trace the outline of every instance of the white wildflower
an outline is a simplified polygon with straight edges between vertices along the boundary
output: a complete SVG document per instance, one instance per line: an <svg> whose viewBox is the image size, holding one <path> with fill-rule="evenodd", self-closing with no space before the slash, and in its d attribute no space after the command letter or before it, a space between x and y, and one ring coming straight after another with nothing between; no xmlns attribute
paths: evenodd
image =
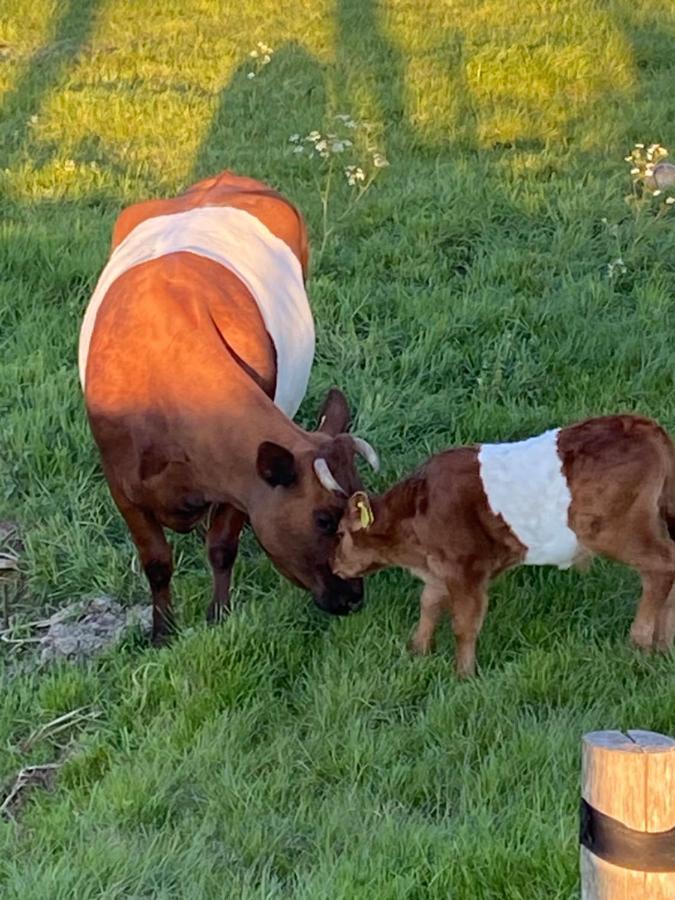
<svg viewBox="0 0 675 900"><path fill-rule="evenodd" d="M373 156L373 165L377 168L381 168L389 166L389 162L383 154L379 153L375 153Z"/></svg>
<svg viewBox="0 0 675 900"><path fill-rule="evenodd" d="M65 171L74 171L76 167L76 166L75 162L71 159L64 161L63 167Z"/></svg>
<svg viewBox="0 0 675 900"><path fill-rule="evenodd" d="M271 56L269 54L265 54L262 59L262 64L264 65L268 64L271 60Z"/></svg>
<svg viewBox="0 0 675 900"><path fill-rule="evenodd" d="M257 59L259 55L258 51L256 50L252 50L249 54L250 57L254 59Z"/></svg>
<svg viewBox="0 0 675 900"><path fill-rule="evenodd" d="M38 115L35 115L35 114L30 116L30 125L34 125L38 123Z"/></svg>
<svg viewBox="0 0 675 900"><path fill-rule="evenodd" d="M609 263L607 266L607 274L610 279L614 278L616 275L625 273L628 270L622 258L617 258Z"/></svg>
<svg viewBox="0 0 675 900"><path fill-rule="evenodd" d="M289 137L289 142L296 143L298 143L300 139L300 136L297 132Z"/></svg>
<svg viewBox="0 0 675 900"><path fill-rule="evenodd" d="M321 139L321 133L315 130L306 135L305 140L315 143Z"/></svg>
<svg viewBox="0 0 675 900"><path fill-rule="evenodd" d="M663 192L659 189L652 191L652 196L655 197L657 197L661 195L662 193Z"/></svg>
<svg viewBox="0 0 675 900"><path fill-rule="evenodd" d="M349 185L354 187L359 182L365 181L365 175L362 169L357 166L347 166L344 171Z"/></svg>
<svg viewBox="0 0 675 900"><path fill-rule="evenodd" d="M667 205L671 205L675 204L675 197L671 196L666 198L665 202Z"/></svg>
<svg viewBox="0 0 675 900"><path fill-rule="evenodd" d="M319 152L325 151L327 148L327 142L325 139L321 139L315 143L315 149Z"/></svg>
<svg viewBox="0 0 675 900"><path fill-rule="evenodd" d="M638 149L644 149L644 146L646 146L642 143L637 143L633 146Z"/></svg>
<svg viewBox="0 0 675 900"><path fill-rule="evenodd" d="M302 145L298 145L293 148L293 152L297 154L298 153L303 153L304 149Z"/></svg>
<svg viewBox="0 0 675 900"><path fill-rule="evenodd" d="M633 175L639 174L640 170L639 168L635 167L634 167L630 170L630 174Z"/></svg>
<svg viewBox="0 0 675 900"><path fill-rule="evenodd" d="M633 161L633 157L631 156L626 156L623 161L632 163Z"/></svg>
<svg viewBox="0 0 675 900"><path fill-rule="evenodd" d="M254 78L255 78L255 73L253 72L249 72L246 77L250 80Z"/></svg>

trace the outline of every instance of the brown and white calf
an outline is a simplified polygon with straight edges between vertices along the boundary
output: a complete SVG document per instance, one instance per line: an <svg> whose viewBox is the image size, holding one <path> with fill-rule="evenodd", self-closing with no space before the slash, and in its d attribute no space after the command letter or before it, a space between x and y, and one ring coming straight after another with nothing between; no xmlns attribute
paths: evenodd
<svg viewBox="0 0 675 900"><path fill-rule="evenodd" d="M326 398L317 432L307 432L292 422L306 389L314 353L314 325L304 286L308 264L307 234L301 215L289 201L259 182L227 172L193 186L177 198L140 203L121 212L114 229L112 252L87 309L80 335L79 364L87 411L111 493L135 541L153 596L153 640L161 643L173 624L169 589L173 558L163 528L185 533L206 519L208 554L214 577L214 593L208 616L213 621L229 610L230 577L242 528L247 518L266 553L288 578L313 592L317 606L342 615L361 605L362 581L335 577L329 566L337 524L349 494L362 486L353 460L356 452L377 463L373 449L366 443L345 433L350 415L344 396L334 388Z"/></svg>
<svg viewBox="0 0 675 900"><path fill-rule="evenodd" d="M437 623L444 611L450 614L456 639L456 667L459 675L471 675L475 669L475 645L487 608L489 582L506 569L521 564L552 564L564 569L597 553L636 568L641 577L643 592L631 631L632 642L643 648L669 649L675 628L675 451L671 439L656 422L633 414L594 418L520 442L462 447L439 453L383 495L370 498L360 491L351 497L339 527L340 542L334 555L333 570L346 579L391 566L403 566L424 580L420 620L410 646L417 652L428 653Z"/></svg>

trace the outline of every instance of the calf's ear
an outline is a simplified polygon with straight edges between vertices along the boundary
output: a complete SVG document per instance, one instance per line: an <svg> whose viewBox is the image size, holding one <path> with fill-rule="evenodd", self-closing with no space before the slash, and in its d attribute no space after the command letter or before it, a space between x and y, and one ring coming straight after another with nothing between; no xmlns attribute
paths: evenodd
<svg viewBox="0 0 675 900"><path fill-rule="evenodd" d="M259 476L270 485L274 487L280 486L287 487L293 484L297 479L297 472L294 455L281 445L268 441L264 441L258 447L256 466Z"/></svg>
<svg viewBox="0 0 675 900"><path fill-rule="evenodd" d="M345 396L338 388L333 387L329 390L319 414L319 422L317 430L333 437L348 430L351 418L349 406Z"/></svg>
<svg viewBox="0 0 675 900"><path fill-rule="evenodd" d="M354 532L369 529L375 520L370 500L366 492L362 491L358 491L353 494L349 498L345 515L347 520L349 531Z"/></svg>

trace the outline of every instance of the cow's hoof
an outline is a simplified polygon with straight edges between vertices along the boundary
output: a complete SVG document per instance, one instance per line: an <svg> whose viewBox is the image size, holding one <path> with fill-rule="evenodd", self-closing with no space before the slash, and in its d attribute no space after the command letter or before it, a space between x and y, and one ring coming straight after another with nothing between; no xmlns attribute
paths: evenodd
<svg viewBox="0 0 675 900"><path fill-rule="evenodd" d="M209 607L206 614L206 621L209 626L214 626L222 623L230 616L230 608L221 605L217 605L212 603Z"/></svg>
<svg viewBox="0 0 675 900"><path fill-rule="evenodd" d="M176 630L162 630L164 631L153 632L151 639L151 645L156 648L160 648L166 646L172 641L176 634Z"/></svg>

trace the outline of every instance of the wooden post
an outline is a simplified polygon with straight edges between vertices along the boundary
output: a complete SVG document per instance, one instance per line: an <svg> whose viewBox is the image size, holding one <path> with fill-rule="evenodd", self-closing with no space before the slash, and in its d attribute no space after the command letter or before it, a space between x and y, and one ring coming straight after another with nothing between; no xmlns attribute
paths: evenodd
<svg viewBox="0 0 675 900"><path fill-rule="evenodd" d="M582 900L675 900L675 739L646 731L604 731L587 733L583 739L582 756L581 864Z"/></svg>

